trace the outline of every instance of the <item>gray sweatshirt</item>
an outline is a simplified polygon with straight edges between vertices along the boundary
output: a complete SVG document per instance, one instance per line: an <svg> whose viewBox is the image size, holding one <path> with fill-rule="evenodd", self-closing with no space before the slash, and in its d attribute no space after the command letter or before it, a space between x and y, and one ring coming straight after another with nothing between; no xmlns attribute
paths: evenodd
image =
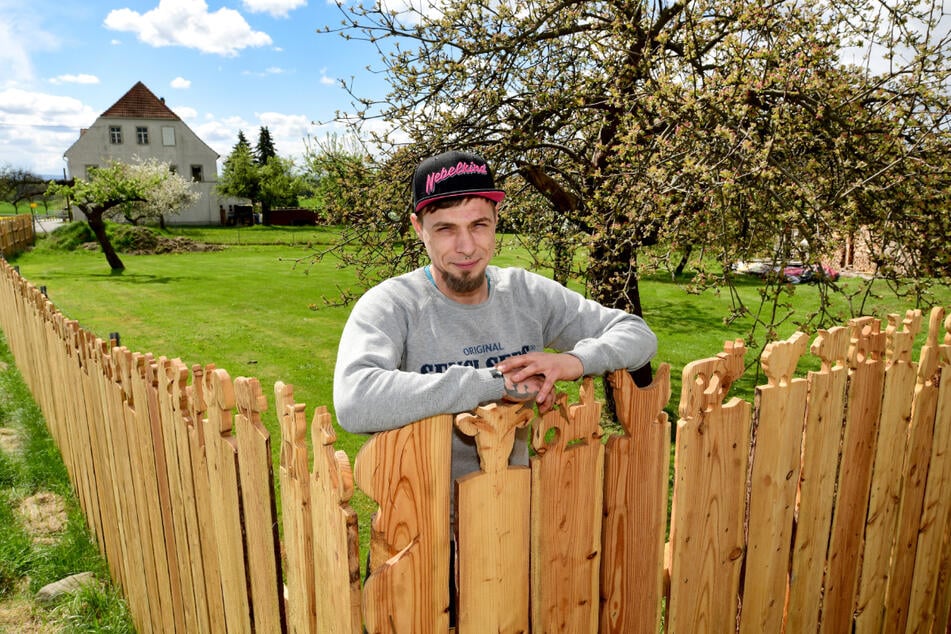
<svg viewBox="0 0 951 634"><path fill-rule="evenodd" d="M570 353L581 360L585 375L598 375L621 368L634 370L648 363L657 351L657 338L640 317L605 307L545 277L521 269L488 266L489 298L479 305L457 304L440 293L423 268L385 281L367 291L354 305L340 339L333 388L335 410L340 425L349 432L368 433L397 428L432 415L465 412L504 396L504 379L491 376L491 368L508 356L549 349ZM474 440L456 430L453 437L452 479L480 468ZM510 460L515 464L527 464L527 429L523 429Z"/></svg>

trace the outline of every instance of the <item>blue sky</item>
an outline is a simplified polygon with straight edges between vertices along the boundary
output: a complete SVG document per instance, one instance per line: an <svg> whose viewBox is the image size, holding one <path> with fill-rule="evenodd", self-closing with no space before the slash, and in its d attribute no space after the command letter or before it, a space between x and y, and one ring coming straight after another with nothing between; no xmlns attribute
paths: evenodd
<svg viewBox="0 0 951 634"><path fill-rule="evenodd" d="M260 126L268 126L280 155L298 157L308 136L318 138L338 128L329 123L337 112L354 110L339 80L353 81L359 95L379 97L387 91L378 73L368 72L366 66L381 67L374 49L361 42L345 41L337 34L317 34L324 26L339 26L342 16L335 3L324 0L197 0L0 0L0 164L33 171L43 175L61 175L66 164L62 155L79 134L138 81L142 81L223 158L232 150L239 128L255 144Z"/></svg>

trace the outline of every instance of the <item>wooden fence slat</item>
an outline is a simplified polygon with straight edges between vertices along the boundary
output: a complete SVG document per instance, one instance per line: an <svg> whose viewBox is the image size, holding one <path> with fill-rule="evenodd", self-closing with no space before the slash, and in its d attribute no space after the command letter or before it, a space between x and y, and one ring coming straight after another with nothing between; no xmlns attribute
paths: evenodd
<svg viewBox="0 0 951 634"><path fill-rule="evenodd" d="M74 423L69 431L80 445L83 487L87 492L86 498L90 503L90 508L87 512L87 522L98 543L101 554L107 555L105 528L103 522L102 504L99 492L100 488L93 441L97 436L92 418L96 405L92 401L89 384L90 380L88 376L89 369L84 341L88 333L78 328L77 322L72 322L71 337L76 356L77 369L76 386L76 409ZM115 563L106 561L111 569Z"/></svg>
<svg viewBox="0 0 951 634"><path fill-rule="evenodd" d="M447 414L425 419L411 426L379 433L367 440L356 457L354 468L355 479L360 488L379 504L379 509L371 523L370 572L364 585L363 602L365 627L370 634L388 633L443 634L448 628L449 499L452 416Z"/></svg>
<svg viewBox="0 0 951 634"><path fill-rule="evenodd" d="M531 515L532 533L531 580L532 626L546 632L597 632L600 609L599 592L603 498L604 445L600 442L602 434L600 423L601 404L594 399L592 378L587 376L582 384L579 404L569 405L565 395L559 395L558 407L546 413L535 425L532 443L537 455L531 458L532 496ZM547 440L552 430L555 438Z"/></svg>
<svg viewBox="0 0 951 634"><path fill-rule="evenodd" d="M846 416L830 545L830 551L821 619L821 631L825 634L839 634L850 629L857 591L869 490L881 409L884 372L885 333L880 331L881 324L877 319L866 317L851 320L850 376Z"/></svg>
<svg viewBox="0 0 951 634"><path fill-rule="evenodd" d="M86 406L87 436L97 442L90 442L91 460L95 474L96 489L94 494L98 502L99 514L98 522L103 540L103 549L114 581L120 585L124 584L121 555L122 551L114 519L116 515L114 492L115 488L110 472L109 456L104 427L104 422L108 415L104 408L104 403L98 387L102 380L102 370L94 359L94 350L95 342L91 334L82 330L80 342L85 370L81 377L84 391L84 402Z"/></svg>
<svg viewBox="0 0 951 634"><path fill-rule="evenodd" d="M279 381L274 386L276 410L281 431L281 445L279 469L282 521L284 532L285 567L287 603L286 617L288 632L300 634L316 631L316 602L313 531L311 524L311 514L319 512L311 503L306 437L307 429L305 405L294 403L293 386Z"/></svg>
<svg viewBox="0 0 951 634"><path fill-rule="evenodd" d="M947 494L951 485L951 314L944 322L945 333L943 343L937 347L940 375L930 463L921 517L919 522L918 543L909 602L907 632L945 631L948 627L947 619L951 601L947 586L948 569L951 565L951 497ZM945 589L941 588L939 582L942 578L942 566L945 567L944 577Z"/></svg>
<svg viewBox="0 0 951 634"><path fill-rule="evenodd" d="M188 431L190 424L191 407L188 401L188 367L179 359L168 359L162 356L155 366L160 401L167 401L162 407L169 417L165 422L163 436L167 437L169 450L175 455L175 462L167 461L167 468L177 470L177 479L182 489L179 497L181 508L174 515L178 532L176 536L176 545L179 552L187 553L179 574L188 581L189 600L193 606L196 630L202 634L212 632L209 617L208 599L203 567L201 563L203 557L200 538L202 526L198 518L196 487Z"/></svg>
<svg viewBox="0 0 951 634"><path fill-rule="evenodd" d="M900 493L894 551L891 568L888 573L888 585L885 596L885 609L884 622L895 631L903 632L908 621L908 610L926 481L928 475L938 395L939 351L937 345L941 323L944 317L943 309L935 307L930 316L927 340L921 351L913 403Z"/></svg>
<svg viewBox="0 0 951 634"><path fill-rule="evenodd" d="M222 369L210 368L204 375L204 390L207 418L204 423L210 499L220 573L220 583L225 611L225 619L228 632L250 634L253 630L250 599L247 591L248 581L241 521L242 517L236 441L232 433L232 414L235 404L233 385L228 373Z"/></svg>
<svg viewBox="0 0 951 634"><path fill-rule="evenodd" d="M726 345L719 357L689 363L684 369L675 455L674 497L672 505L670 591L667 632L721 634L735 629L737 615L737 600L744 549L744 516L751 419L751 405L735 397L724 405L723 401L731 385L742 373L745 347L738 341Z"/></svg>
<svg viewBox="0 0 951 634"><path fill-rule="evenodd" d="M808 337L799 331L787 340L768 344L760 359L769 384L756 388L756 413L753 431L755 448L752 456L745 573L739 632L747 634L782 631L797 487L800 475L801 443L805 418L806 400L808 384L805 379L794 377L796 367L808 344Z"/></svg>
<svg viewBox="0 0 951 634"><path fill-rule="evenodd" d="M170 361L164 357L160 357L151 367L156 382L155 389L160 421L154 431L156 441L160 441L159 453L161 457L159 463L168 492L167 499L162 505L167 536L171 585L181 614L180 619L185 632L196 632L200 629L191 570L192 555L189 544L189 528L185 511L187 491L190 485L183 478L179 463L181 459L176 437L176 429L181 419L182 402L175 399L175 379L181 380L181 374L171 374Z"/></svg>
<svg viewBox="0 0 951 634"><path fill-rule="evenodd" d="M150 619L153 605L150 599L150 557L146 558L144 551L142 514L145 510L145 504L136 457L138 438L133 407L128 363L123 350L113 348L107 352L103 350L103 362L108 364L110 381L105 387L109 392L113 415L110 433L113 443L112 462L118 487L117 491L121 504L121 517L124 553L128 585L128 601L135 606L134 613Z"/></svg>
<svg viewBox="0 0 951 634"><path fill-rule="evenodd" d="M457 624L459 632L526 632L529 620L529 524L528 511L530 502L531 472L526 466L509 466L509 457L513 449L517 430L527 425L533 415L531 410L514 405L491 404L477 409L475 413L458 415L454 424L462 433L475 438L480 460L481 470L460 477L456 484L458 530L457 539L458 583Z"/></svg>
<svg viewBox="0 0 951 634"><path fill-rule="evenodd" d="M204 580L204 594L207 605L207 615L210 631L214 633L224 631L227 626L222 588L222 570L218 560L219 541L215 526L215 513L213 509L213 495L210 479L208 451L209 447L205 439L205 415L208 408L205 401L204 378L205 369L198 365L191 368L192 382L186 389L189 411L187 432L194 486L196 512L199 529L199 541L202 554L201 563L201 576Z"/></svg>
<svg viewBox="0 0 951 634"><path fill-rule="evenodd" d="M886 330L886 361L884 393L872 477L868 514L865 530L865 543L855 616L856 632L881 632L884 620L884 600L894 540L902 475L902 469L918 366L911 358L912 346L921 325L921 311L908 311L902 321L898 315L889 315L889 325Z"/></svg>
<svg viewBox="0 0 951 634"><path fill-rule="evenodd" d="M137 460L143 495L142 521L144 525L142 539L145 544L143 556L150 568L148 585L152 588L151 600L154 604L150 612L152 631L175 631L175 619L169 568L170 559L166 544L166 537L162 510L164 505L162 501L165 479L158 477L154 444L153 417L153 399L149 397L152 387L146 369L148 359L140 353L133 353L128 360L131 376L131 394L134 418L133 425L137 432L137 441L132 448L138 450L139 456Z"/></svg>
<svg viewBox="0 0 951 634"><path fill-rule="evenodd" d="M665 551L670 459L670 424L664 408L671 397L670 366L664 362L658 368L650 386L642 389L635 385L629 372L622 370L609 374L618 418L627 434L610 436L605 446L604 505L601 569L601 633L606 634L654 634L662 621L665 592Z"/></svg>
<svg viewBox="0 0 951 634"><path fill-rule="evenodd" d="M329 411L322 405L315 410L311 428L312 444L314 448L314 466L309 478L310 513L313 517L309 529L313 537L311 558L314 564L314 582L319 585L316 598L316 631L331 634L359 634L362 630L362 609L360 589L359 537L356 511L349 504L354 492L353 472L345 452L332 449L336 439ZM306 462L303 475L307 484Z"/></svg>
<svg viewBox="0 0 951 634"><path fill-rule="evenodd" d="M260 418L261 412L266 410L267 403L257 378L237 377L233 383L237 410L234 420L238 452L245 545L253 610L254 628L256 632L285 632L282 572L280 565L280 548L277 527L276 500L274 496L270 437Z"/></svg>
<svg viewBox="0 0 951 634"><path fill-rule="evenodd" d="M846 365L850 332L844 327L835 327L828 330L820 330L811 347L811 352L821 360L821 370L808 373L809 397L803 441L798 510L792 560L788 601L787 632L816 632L818 627L827 551L832 520L834 494L843 421L843 412L848 372Z"/></svg>

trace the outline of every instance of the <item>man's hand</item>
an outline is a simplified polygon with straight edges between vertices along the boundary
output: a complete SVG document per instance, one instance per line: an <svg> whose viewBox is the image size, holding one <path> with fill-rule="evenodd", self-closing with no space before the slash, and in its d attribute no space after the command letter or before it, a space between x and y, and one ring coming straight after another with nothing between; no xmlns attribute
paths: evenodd
<svg viewBox="0 0 951 634"><path fill-rule="evenodd" d="M534 352L507 358L495 367L504 374L506 385L506 400L521 402L534 399L542 414L548 411L554 406L554 384L560 380L575 380L581 377L584 371L582 362L575 356L565 353Z"/></svg>

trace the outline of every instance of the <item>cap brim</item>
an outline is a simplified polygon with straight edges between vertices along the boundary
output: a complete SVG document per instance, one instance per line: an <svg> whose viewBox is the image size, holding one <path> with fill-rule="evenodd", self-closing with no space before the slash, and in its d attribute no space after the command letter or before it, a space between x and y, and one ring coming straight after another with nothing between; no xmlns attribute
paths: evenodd
<svg viewBox="0 0 951 634"><path fill-rule="evenodd" d="M472 191L455 191L449 194L434 196L421 200L416 204L415 209L417 213L425 207L437 201L441 200L471 196L477 196L487 198L497 203L501 203L505 196L504 192L500 190L474 190Z"/></svg>

